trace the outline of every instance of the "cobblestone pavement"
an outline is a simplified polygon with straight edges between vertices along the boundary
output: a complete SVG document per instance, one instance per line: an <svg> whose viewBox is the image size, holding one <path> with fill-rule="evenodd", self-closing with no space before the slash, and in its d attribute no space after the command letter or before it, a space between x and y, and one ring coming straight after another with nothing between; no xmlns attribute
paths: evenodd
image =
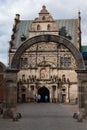
<svg viewBox="0 0 87 130"><path fill-rule="evenodd" d="M19 104L17 110L19 112L21 112L22 116L22 118L18 121L14 121L11 119L2 119L0 116L0 130L83 130L87 130L87 120L83 120L83 122L77 122L77 120L75 119L73 119L73 113L76 112L77 109L74 107L69 105L65 105L52 103L31 103L29 104Z"/></svg>

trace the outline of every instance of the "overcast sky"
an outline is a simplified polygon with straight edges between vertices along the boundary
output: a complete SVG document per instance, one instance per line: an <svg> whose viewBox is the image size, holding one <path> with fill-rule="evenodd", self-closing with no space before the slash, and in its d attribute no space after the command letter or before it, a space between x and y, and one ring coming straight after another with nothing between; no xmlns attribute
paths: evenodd
<svg viewBox="0 0 87 130"><path fill-rule="evenodd" d="M0 61L4 63L6 66L8 63L8 58L9 42L11 38L13 24L14 22L15 14L20 14L20 19L27 20L31 19L32 20L36 17L37 17L43 5L45 5L50 14L52 15L54 19L68 19L77 18L78 16L78 11L82 12L81 13L81 22L82 40L82 45L87 45L87 0L83 1L84 0L0 0Z"/></svg>

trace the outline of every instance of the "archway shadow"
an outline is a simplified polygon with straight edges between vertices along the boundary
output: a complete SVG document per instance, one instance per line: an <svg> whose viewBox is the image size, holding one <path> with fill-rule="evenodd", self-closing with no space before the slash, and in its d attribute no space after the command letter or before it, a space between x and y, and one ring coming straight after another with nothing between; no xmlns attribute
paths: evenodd
<svg viewBox="0 0 87 130"><path fill-rule="evenodd" d="M49 90L45 87L41 87L38 91L38 95L42 96L41 97L39 101L39 102L46 103L44 102L49 102L50 100L49 94Z"/></svg>

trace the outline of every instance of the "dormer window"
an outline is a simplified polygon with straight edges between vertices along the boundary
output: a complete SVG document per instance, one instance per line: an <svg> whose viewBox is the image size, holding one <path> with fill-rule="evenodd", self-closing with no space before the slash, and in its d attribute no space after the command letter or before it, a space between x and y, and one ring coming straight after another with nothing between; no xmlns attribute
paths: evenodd
<svg viewBox="0 0 87 130"><path fill-rule="evenodd" d="M22 42L26 40L26 38L24 34L21 36L21 40Z"/></svg>
<svg viewBox="0 0 87 130"><path fill-rule="evenodd" d="M46 19L44 15L42 18L42 20L45 20Z"/></svg>
<svg viewBox="0 0 87 130"><path fill-rule="evenodd" d="M37 26L37 30L41 30L41 28L39 24Z"/></svg>
<svg viewBox="0 0 87 130"><path fill-rule="evenodd" d="M50 31L51 27L49 23L47 26L47 30Z"/></svg>

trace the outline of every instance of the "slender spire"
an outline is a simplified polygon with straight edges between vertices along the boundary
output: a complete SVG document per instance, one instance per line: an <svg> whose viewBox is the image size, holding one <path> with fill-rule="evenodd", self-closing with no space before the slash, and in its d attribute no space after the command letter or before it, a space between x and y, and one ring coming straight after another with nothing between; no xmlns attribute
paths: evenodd
<svg viewBox="0 0 87 130"><path fill-rule="evenodd" d="M79 44L79 48L81 52L81 14L79 10L78 15L78 35L79 39L78 40Z"/></svg>

